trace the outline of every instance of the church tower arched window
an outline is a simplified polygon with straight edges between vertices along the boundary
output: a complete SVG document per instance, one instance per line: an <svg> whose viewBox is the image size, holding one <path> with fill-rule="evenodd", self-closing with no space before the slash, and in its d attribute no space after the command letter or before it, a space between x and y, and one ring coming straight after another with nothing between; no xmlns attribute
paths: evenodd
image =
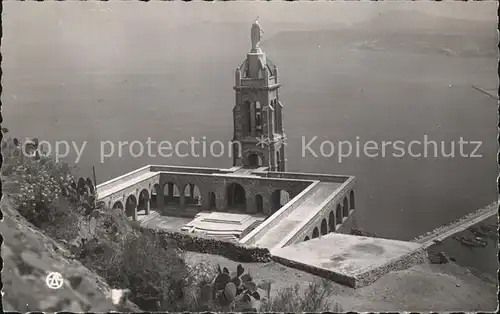
<svg viewBox="0 0 500 314"><path fill-rule="evenodd" d="M261 109L261 105L259 101L256 101L255 106L255 124L256 132L257 136L263 135L262 134L262 118L261 114L262 110Z"/></svg>
<svg viewBox="0 0 500 314"><path fill-rule="evenodd" d="M245 118L245 126L244 124L245 135L250 135L251 133L251 129L252 125L251 120L252 119L251 114L251 104L247 99L244 103L243 110L243 115Z"/></svg>

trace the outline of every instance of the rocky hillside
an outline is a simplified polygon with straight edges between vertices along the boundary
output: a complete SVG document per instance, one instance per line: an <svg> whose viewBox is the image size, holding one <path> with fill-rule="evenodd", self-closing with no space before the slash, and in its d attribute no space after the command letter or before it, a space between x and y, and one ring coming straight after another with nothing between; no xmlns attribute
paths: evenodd
<svg viewBox="0 0 500 314"><path fill-rule="evenodd" d="M3 216L3 220L0 224L0 232L3 237L1 253L3 261L3 306L5 311L17 311L21 312L36 311L106 312L111 311L141 311L138 307L128 301L115 305L111 298L112 290L103 279L72 258L72 254L58 243L45 235L39 230L26 221L11 205L8 195L4 195L0 203ZM46 284L46 276L51 272L59 272L64 277L64 285L59 289L50 289Z"/></svg>

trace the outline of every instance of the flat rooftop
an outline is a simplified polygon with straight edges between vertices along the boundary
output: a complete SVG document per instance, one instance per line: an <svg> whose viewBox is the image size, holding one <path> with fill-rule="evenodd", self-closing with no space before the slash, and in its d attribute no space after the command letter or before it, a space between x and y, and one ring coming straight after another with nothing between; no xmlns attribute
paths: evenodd
<svg viewBox="0 0 500 314"><path fill-rule="evenodd" d="M403 269L423 261L425 254L420 244L416 243L385 239L341 234L337 233L331 233L321 237L282 248L275 249L271 252L279 261L286 265L311 272L355 288L371 283L391 270Z"/></svg>

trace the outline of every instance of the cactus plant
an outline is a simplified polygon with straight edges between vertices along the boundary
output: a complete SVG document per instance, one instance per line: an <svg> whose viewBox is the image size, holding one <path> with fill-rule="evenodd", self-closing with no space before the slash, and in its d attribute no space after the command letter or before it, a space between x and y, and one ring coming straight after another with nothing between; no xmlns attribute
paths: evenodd
<svg viewBox="0 0 500 314"><path fill-rule="evenodd" d="M201 299L202 310L215 310L220 307L224 311L256 311L255 303L260 299L260 295L257 290L257 286L250 274L246 273L243 266L239 264L235 272L230 275L229 271L225 266L222 270L218 264L218 274L210 284L206 284L201 287Z"/></svg>

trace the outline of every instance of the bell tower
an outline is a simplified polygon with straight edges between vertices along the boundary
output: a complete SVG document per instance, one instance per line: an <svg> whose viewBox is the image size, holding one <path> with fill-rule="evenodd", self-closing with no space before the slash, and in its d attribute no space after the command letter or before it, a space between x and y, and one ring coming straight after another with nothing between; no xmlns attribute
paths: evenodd
<svg viewBox="0 0 500 314"><path fill-rule="evenodd" d="M283 126L283 106L279 99L279 91L280 85L277 67L270 61L260 47L260 38L263 32L256 20L251 27L251 39L252 47L245 60L235 73L235 105L233 109L234 124L233 147L233 166L244 166L248 168L269 167L269 171L286 171L285 144L285 136Z"/></svg>

